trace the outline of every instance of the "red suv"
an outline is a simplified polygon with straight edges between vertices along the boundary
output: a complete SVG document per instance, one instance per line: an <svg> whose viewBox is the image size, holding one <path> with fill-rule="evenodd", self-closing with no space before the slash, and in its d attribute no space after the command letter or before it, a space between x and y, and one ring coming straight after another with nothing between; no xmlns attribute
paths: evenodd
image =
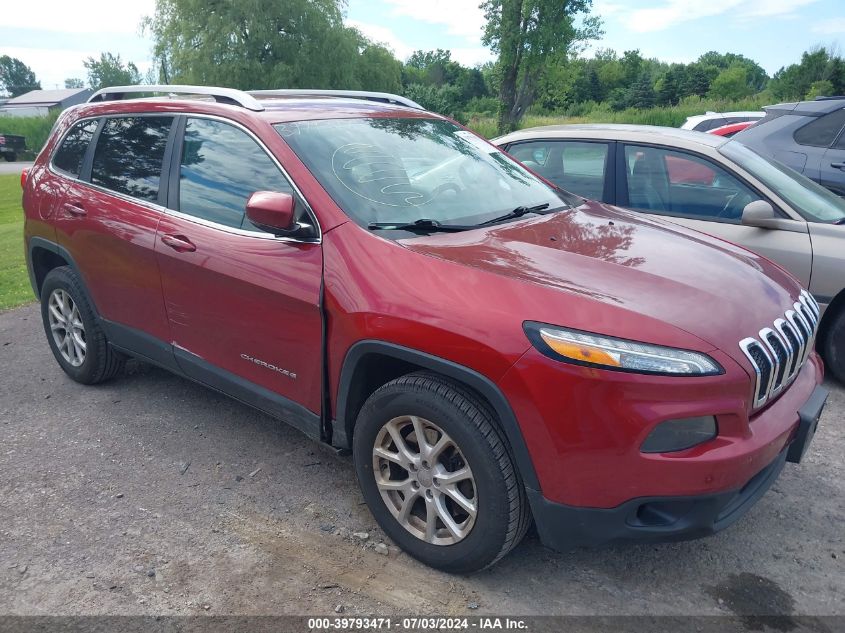
<svg viewBox="0 0 845 633"><path fill-rule="evenodd" d="M116 375L128 355L159 365L291 423L310 437L352 454L363 496L384 531L416 559L451 572L467 572L490 566L518 543L533 519L543 543L558 548L622 541L690 538L712 533L736 521L768 488L787 461L799 462L812 436L825 400L820 359L812 350L820 311L813 299L780 267L737 246L664 222L638 216L558 190L460 125L392 95L282 91L255 93L196 87L109 88L63 114L24 182L26 255L49 344L62 370L79 383L94 384ZM169 98L122 99L137 91L171 93Z"/></svg>

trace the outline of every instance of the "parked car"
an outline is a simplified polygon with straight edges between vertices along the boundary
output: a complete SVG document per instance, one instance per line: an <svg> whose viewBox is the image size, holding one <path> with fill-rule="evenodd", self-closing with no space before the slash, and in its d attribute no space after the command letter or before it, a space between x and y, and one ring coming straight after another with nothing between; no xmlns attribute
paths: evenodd
<svg viewBox="0 0 845 633"><path fill-rule="evenodd" d="M766 107L766 117L752 127L737 135L736 139L760 154L774 159L801 173L840 196L845 196L845 105L845 96L793 103L785 103Z"/></svg>
<svg viewBox="0 0 845 633"><path fill-rule="evenodd" d="M5 134L0 134L0 154L6 161L11 162L15 161L20 153L26 149L25 138L24 136L15 135Z"/></svg>
<svg viewBox="0 0 845 633"><path fill-rule="evenodd" d="M754 122L760 120L765 116L765 112L761 111L740 111L724 113L708 112L703 115L689 116L680 128L693 131L705 132L729 124L750 121Z"/></svg>
<svg viewBox="0 0 845 633"><path fill-rule="evenodd" d="M761 257L712 237L591 202L555 189L470 131L399 97L383 94L294 91L244 92L221 88L140 86L110 88L64 114L24 181L26 257L48 344L63 372L83 385L114 377L128 355L154 363L291 423L314 439L351 453L364 498L386 534L415 558L450 572L467 572L490 566L519 542L533 518L544 544L559 548L621 541L694 538L725 528L741 517L776 479L786 461L798 462L809 444L826 398L821 360L812 350L820 315L818 305L791 275ZM114 100L137 92L176 95L165 99Z"/></svg>
<svg viewBox="0 0 845 633"><path fill-rule="evenodd" d="M493 141L540 175L569 192L672 221L749 248L782 265L808 287L820 305L823 314L818 346L835 376L845 383L845 204L843 200L794 171L764 157L734 140L667 127L619 125L561 125L522 130Z"/></svg>
<svg viewBox="0 0 845 633"><path fill-rule="evenodd" d="M708 130L707 133L729 138L741 131L755 124L757 121L744 121L742 122L732 123Z"/></svg>

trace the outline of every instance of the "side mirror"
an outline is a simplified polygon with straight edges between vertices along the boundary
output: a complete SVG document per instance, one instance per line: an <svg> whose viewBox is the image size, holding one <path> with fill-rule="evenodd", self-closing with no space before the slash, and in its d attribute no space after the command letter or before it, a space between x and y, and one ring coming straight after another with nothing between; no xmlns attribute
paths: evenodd
<svg viewBox="0 0 845 633"><path fill-rule="evenodd" d="M295 202L293 196L287 193L263 191L259 191L252 194L246 203L246 216L248 220L261 229L274 233L285 233L293 231L297 228L294 221L294 210Z"/></svg>
<svg viewBox="0 0 845 633"><path fill-rule="evenodd" d="M780 220L777 216L771 204L764 200L755 200L746 205L743 209L741 220L743 225L762 228L779 228Z"/></svg>

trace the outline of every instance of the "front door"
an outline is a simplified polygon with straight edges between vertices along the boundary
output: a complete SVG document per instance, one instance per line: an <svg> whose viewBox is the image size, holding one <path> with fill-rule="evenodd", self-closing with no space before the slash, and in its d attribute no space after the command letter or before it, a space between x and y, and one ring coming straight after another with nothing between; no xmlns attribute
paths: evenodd
<svg viewBox="0 0 845 633"><path fill-rule="evenodd" d="M294 194L302 217L312 218L305 205L270 154L252 133L237 125L210 118L187 117L175 147L168 205L172 210L160 220L156 249L176 360L187 375L276 414L310 434L320 435L315 418L321 411L322 325L320 304L322 256L319 240L301 241L276 237L253 226L245 216L245 202L254 191L280 191Z"/></svg>
<svg viewBox="0 0 845 633"><path fill-rule="evenodd" d="M750 202L763 197L724 168L705 157L696 154L659 147L626 144L617 163L617 178L624 176L626 185L622 192L628 199L621 205L660 217L740 245L775 261L793 274L807 287L810 281L812 262L812 247L806 221L790 220L791 229L766 229L741 225L742 210Z"/></svg>

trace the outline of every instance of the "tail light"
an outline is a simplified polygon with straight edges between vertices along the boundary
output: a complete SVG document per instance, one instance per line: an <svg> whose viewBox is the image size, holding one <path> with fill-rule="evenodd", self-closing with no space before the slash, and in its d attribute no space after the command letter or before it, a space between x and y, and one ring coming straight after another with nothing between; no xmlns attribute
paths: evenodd
<svg viewBox="0 0 845 633"><path fill-rule="evenodd" d="M20 180L21 188L24 189L26 184L29 169L28 168L24 168L21 173Z"/></svg>

